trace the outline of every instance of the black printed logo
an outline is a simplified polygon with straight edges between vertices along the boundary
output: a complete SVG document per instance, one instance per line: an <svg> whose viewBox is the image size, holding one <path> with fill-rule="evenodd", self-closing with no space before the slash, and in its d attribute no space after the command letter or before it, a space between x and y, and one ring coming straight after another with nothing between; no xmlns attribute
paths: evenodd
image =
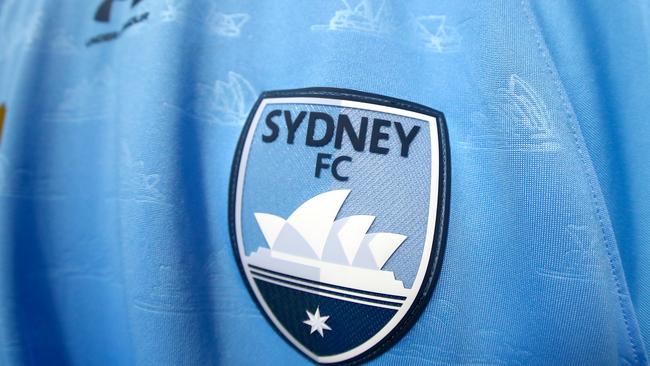
<svg viewBox="0 0 650 366"><path fill-rule="evenodd" d="M110 22L110 16L112 7L115 0L103 0L101 4L98 7L94 19L99 22ZM131 5L132 8L143 0L132 0ZM119 1L125 1L123 0L116 0Z"/></svg>
<svg viewBox="0 0 650 366"><path fill-rule="evenodd" d="M129 17L123 25L117 30L102 33L92 37L86 43L87 47L100 43L111 41L118 39L127 29L148 19L149 13L150 12L146 11ZM102 0L97 9L94 16L94 20L101 23L109 23L111 20L111 15L113 8L115 2L125 2L129 0ZM130 0L131 3L131 9L135 8L135 7L144 0Z"/></svg>

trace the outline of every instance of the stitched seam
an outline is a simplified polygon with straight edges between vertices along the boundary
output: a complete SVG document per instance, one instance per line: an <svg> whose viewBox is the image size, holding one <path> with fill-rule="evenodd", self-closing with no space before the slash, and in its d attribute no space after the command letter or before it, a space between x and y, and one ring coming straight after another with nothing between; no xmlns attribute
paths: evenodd
<svg viewBox="0 0 650 366"><path fill-rule="evenodd" d="M569 127L573 135L573 139L591 192L592 204L599 222L606 251L610 265L611 272L615 283L620 311L623 318L628 337L628 341L633 350L633 356L636 363L640 363L638 355L639 351L638 346L635 344L629 320L624 304L624 294L617 267L612 252L610 240L608 239L601 209L598 202L598 198L583 150L580 146L578 135L576 129L570 122ZM532 11L527 0L521 0L522 7L530 26L530 29L536 39L537 47L543 59L556 87L567 117L569 121L573 120L574 116L561 87L558 76L551 65L550 56L546 53L542 44L541 35L536 31L535 24L532 18Z"/></svg>

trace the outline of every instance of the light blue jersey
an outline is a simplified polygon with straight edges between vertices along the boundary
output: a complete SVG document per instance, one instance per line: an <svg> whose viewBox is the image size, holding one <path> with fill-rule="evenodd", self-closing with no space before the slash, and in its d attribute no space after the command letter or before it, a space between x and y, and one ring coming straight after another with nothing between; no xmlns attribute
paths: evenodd
<svg viewBox="0 0 650 366"><path fill-rule="evenodd" d="M644 365L650 330L650 99L650 5L644 1L424 1L364 0L298 1L80 0L0 0L0 365L295 365L309 363L571 365Z"/></svg>

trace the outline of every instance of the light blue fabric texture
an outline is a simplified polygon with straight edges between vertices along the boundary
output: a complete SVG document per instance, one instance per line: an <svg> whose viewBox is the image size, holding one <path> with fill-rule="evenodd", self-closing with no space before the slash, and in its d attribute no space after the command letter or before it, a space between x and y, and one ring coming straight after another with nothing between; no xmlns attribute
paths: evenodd
<svg viewBox="0 0 650 366"><path fill-rule="evenodd" d="M650 6L647 2L489 1L213 1L161 0L113 1L107 22L94 19L102 0L0 0L0 102L8 109L0 144L0 365L117 365L302 364L308 361L276 333L253 303L237 268L228 233L227 200L231 161L243 123L260 91L318 86L346 88L406 99L444 112L448 124L452 167L451 204L447 246L438 284L421 318L399 343L372 362L376 364L510 364L563 365L647 364L645 339L650 337L650 169L648 154L650 143Z"/></svg>

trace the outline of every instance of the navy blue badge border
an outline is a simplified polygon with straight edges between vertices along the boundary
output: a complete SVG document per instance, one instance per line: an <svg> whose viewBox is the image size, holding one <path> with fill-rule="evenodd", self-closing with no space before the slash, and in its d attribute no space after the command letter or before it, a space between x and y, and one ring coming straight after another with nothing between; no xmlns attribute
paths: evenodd
<svg viewBox="0 0 650 366"><path fill-rule="evenodd" d="M386 351L401 339L415 323L426 307L439 277L446 243L449 217L449 205L451 182L451 164L448 134L445 118L443 113L434 109L418 104L391 97L348 89L325 87L308 88L262 92L252 108L244 125L234 154L229 185L228 210L229 231L236 262L246 286L258 308L277 333L286 338L275 326L258 301L247 279L242 265L236 236L235 217L236 191L241 157L245 141L256 112L264 99L287 97L305 97L338 99L369 103L411 111L435 117L438 130L439 162L439 170L437 211L432 251L420 289L407 313L390 333L375 345L361 354L351 359L336 363L328 363L328 365L352 365L367 361ZM302 355L308 357L291 342L287 342Z"/></svg>

